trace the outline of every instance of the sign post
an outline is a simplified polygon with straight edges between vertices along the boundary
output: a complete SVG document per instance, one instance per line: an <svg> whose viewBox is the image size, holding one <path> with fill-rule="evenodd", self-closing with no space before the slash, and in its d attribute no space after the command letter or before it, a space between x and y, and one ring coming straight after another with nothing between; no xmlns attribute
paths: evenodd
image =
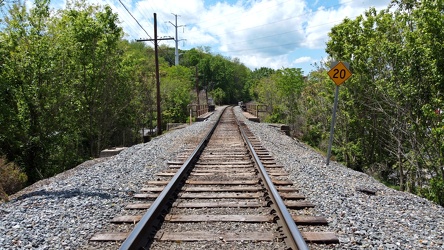
<svg viewBox="0 0 444 250"><path fill-rule="evenodd" d="M333 80L336 85L335 96L333 110L331 125L329 143L327 155L326 164L328 167L330 160L331 154L331 150L333 138L335 122L336 118L336 113L338 101L339 90L339 86L343 83L350 77L352 76L352 74L346 65L342 62L338 62L337 64L333 65L333 66L328 73L329 77Z"/></svg>

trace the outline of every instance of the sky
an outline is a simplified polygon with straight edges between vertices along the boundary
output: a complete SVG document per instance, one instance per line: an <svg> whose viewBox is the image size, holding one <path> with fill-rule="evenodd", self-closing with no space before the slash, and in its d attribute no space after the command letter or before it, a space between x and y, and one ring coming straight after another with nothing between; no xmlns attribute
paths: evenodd
<svg viewBox="0 0 444 250"><path fill-rule="evenodd" d="M390 0L265 0L228 0L222 1L208 0L86 0L87 2L111 6L114 12L118 13L121 26L125 33L125 39L130 40L150 38L154 37L153 13L157 14L158 37L175 37L176 15L178 30L178 45L180 50L187 50L198 47L209 47L212 54L219 54L233 59L238 58L241 62L252 70L262 67L277 69L284 68L301 68L305 75L315 69L314 65L326 60L328 56L325 51L329 30L347 17L353 19L371 7L378 9L385 9L389 5ZM65 0L52 0L52 8L64 8ZM174 40L159 42L172 47L176 46Z"/></svg>

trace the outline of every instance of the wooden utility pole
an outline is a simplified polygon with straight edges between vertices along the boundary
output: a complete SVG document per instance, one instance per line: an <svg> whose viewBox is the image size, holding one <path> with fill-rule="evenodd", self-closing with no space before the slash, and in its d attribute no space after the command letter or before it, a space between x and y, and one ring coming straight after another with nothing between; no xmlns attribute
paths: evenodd
<svg viewBox="0 0 444 250"><path fill-rule="evenodd" d="M157 135L161 135L162 133L161 110L160 101L161 101L160 92L160 81L159 72L158 51L158 40L172 40L175 38L164 38L158 39L157 36L157 16L155 12L154 14L154 39L143 39L135 40L139 42L144 41L154 41L155 59L155 67L156 83L157 115Z"/></svg>
<svg viewBox="0 0 444 250"><path fill-rule="evenodd" d="M195 68L196 66L195 81L195 85L197 97L197 109L201 108L198 106L200 106L199 95L199 82L198 71L198 67L196 64Z"/></svg>

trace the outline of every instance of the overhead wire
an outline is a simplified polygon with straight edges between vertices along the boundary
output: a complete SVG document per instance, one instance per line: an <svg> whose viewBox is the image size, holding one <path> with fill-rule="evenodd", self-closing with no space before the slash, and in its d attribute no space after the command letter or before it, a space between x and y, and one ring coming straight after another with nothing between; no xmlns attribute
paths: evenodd
<svg viewBox="0 0 444 250"><path fill-rule="evenodd" d="M121 0L118 0L128 13L135 21L139 26L146 34L151 40L152 38L148 33L139 22L132 14L128 9L123 3ZM154 45L154 42L153 43Z"/></svg>
<svg viewBox="0 0 444 250"><path fill-rule="evenodd" d="M277 45L269 46L258 48L245 49L239 50L225 51L228 52L240 52L254 50L262 49L266 49L278 47L283 47L293 45L299 44L299 42L293 42L295 43L290 43Z"/></svg>
<svg viewBox="0 0 444 250"><path fill-rule="evenodd" d="M298 17L302 17L325 9L319 9L313 12L307 13L302 14L290 17L280 20L269 23L253 26L243 29L235 30L229 32L233 33L250 29L252 29L269 25L290 20ZM264 36L246 40L234 42L226 45L230 45L248 42L248 41L252 41L276 36L280 36L286 34L299 31L304 29L302 27L301 29L297 29L271 35ZM266 49L274 47L285 46L293 45L298 43L291 43L289 44L285 44L272 46L262 47L252 49L238 50L228 51L224 51L224 53L233 52L237 52L262 49ZM123 3L119 0L122 5L136 22L151 39L152 39L146 31L137 20L129 11ZM344 5L348 3L353 2L353 0L333 5L326 7L327 9L338 6ZM160 22L166 34L168 30L168 26L164 24L167 23L160 20ZM239 11L233 12L223 16L222 18L226 19L226 17L243 11L243 10ZM276 4L271 7L279 6L290 0L286 0ZM201 26L202 28L206 28L224 24L226 21L222 23L209 26ZM149 2L149 7L155 12L156 12L150 1ZM262 10L253 12L247 14L249 15L264 11L265 9ZM319 25L313 27L321 26L326 25L333 23L334 22L330 22ZM204 20L200 22L191 23L191 25L197 25L205 21ZM244 16L234 19L235 20L244 17ZM266 10L269 11L269 7Z"/></svg>
<svg viewBox="0 0 444 250"><path fill-rule="evenodd" d="M300 44L300 42L296 42L292 43L281 44L270 46L258 47L246 49L233 50L221 51L224 53L229 53L240 52L256 50L262 50L271 48L280 47L285 47L287 46ZM314 41L321 40L322 40L322 38L318 39L317 39Z"/></svg>
<svg viewBox="0 0 444 250"><path fill-rule="evenodd" d="M157 15L157 20L158 32L159 30L159 26L161 27L161 31L163 31L163 33L167 33L168 29L168 27L165 23L167 22L163 21L163 20L161 16ZM157 12L156 10L158 7L154 5L155 6L153 6L151 1L147 1L149 5L149 8L153 11L151 12L155 13ZM161 53L164 53L164 51L160 46L158 48ZM158 44L159 45L163 41L159 41ZM151 20L153 18L150 18L147 20ZM151 26L154 28L154 25Z"/></svg>
<svg viewBox="0 0 444 250"><path fill-rule="evenodd" d="M303 14L297 15L280 20L269 23L253 26L247 28L236 30L229 31L229 33L233 33L261 27L278 23L305 16L311 13L305 13ZM276 34L265 36L255 38L238 42L231 43L225 45L230 45L248 42L249 41L260 40L258 39L268 38L276 36L280 36L286 34L295 32L305 29L303 28L299 29L296 29ZM348 3L353 2L353 0L345 2L326 7L327 9L335 7L344 5ZM245 10L241 10L239 11L232 12L219 19L226 19L226 17L240 12ZM206 28L225 24L227 22L225 21L218 24L213 25L209 26L201 26L201 28ZM257 14L258 13L266 10L269 11L269 8L262 10L248 13L247 15ZM253 49L248 49L244 50L224 51L226 52L238 52L242 51L255 50ZM279 6L283 4L289 0L283 1L272 6L273 7ZM298 43L290 43L292 44L287 44L272 46L273 47L293 45ZM330 22L319 25L312 27L316 27L330 24L331 23L338 22L336 21ZM266 49L271 47L261 47L255 49ZM322 8L317 10L310 14L323 10ZM239 19L245 17L245 14L242 16L233 20ZM195 22L190 25L198 25L199 23ZM200 24L205 21L203 20Z"/></svg>
<svg viewBox="0 0 444 250"><path fill-rule="evenodd" d="M128 13L134 20L138 25L145 33L149 38L151 40L150 42L154 45L155 45L155 41L154 43L153 39L143 27L140 23L129 10L121 0L118 0L120 3L125 9ZM164 51L158 44L158 48L161 53L164 53ZM150 6L152 9L155 14L155 12L154 10L150 3ZM148 20L150 20L149 18Z"/></svg>

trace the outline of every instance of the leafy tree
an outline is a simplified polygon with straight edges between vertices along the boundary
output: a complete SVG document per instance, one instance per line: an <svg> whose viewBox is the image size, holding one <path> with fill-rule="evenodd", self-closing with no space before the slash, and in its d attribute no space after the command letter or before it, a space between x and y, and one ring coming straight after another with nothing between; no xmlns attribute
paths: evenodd
<svg viewBox="0 0 444 250"><path fill-rule="evenodd" d="M29 9L19 3L10 5L7 11L2 4L2 22L0 26L0 120L2 126L0 133L0 155L5 155L7 162L14 162L25 170L29 183L45 178L72 167L89 158L98 156L101 150L110 146L129 145L139 142L141 128L154 128L156 108L155 102L154 61L153 49L141 43L131 43L122 39L123 33L117 15L107 6L88 5L84 0L68 1L66 9L55 11L49 11L49 0L36 0L33 6ZM198 48L183 52L183 66L171 66L174 56L173 50L165 45L160 47L162 104L163 116L167 122L184 122L188 116L188 106L192 101L191 92L194 87L194 73L197 66L200 85L197 89L204 89L208 92L218 88L214 95L223 103L229 103L245 97L245 84L250 72L237 58L233 60L217 55L212 55L209 48Z"/></svg>
<svg viewBox="0 0 444 250"><path fill-rule="evenodd" d="M161 91L163 107L162 111L164 122L171 122L175 123L186 122L188 113L188 106L191 102L191 93L193 85L190 80L192 75L192 70L183 66L179 66L167 67L164 68L166 75L162 78L161 85Z"/></svg>
<svg viewBox="0 0 444 250"><path fill-rule="evenodd" d="M254 87L254 93L258 98L259 103L267 105L269 115L267 116L266 121L278 123L284 123L288 124L293 128L295 128L297 124L297 115L299 111L297 101L300 96L304 86L304 78L301 69L289 68L285 68L276 71L268 76L260 79L258 83Z"/></svg>
<svg viewBox="0 0 444 250"><path fill-rule="evenodd" d="M51 150L48 144L56 135L54 129L57 125L52 122L52 115L50 113L55 92L50 86L50 78L53 65L48 61L51 57L50 38L45 35L47 31L45 25L49 17L48 1L37 1L34 7L29 13L24 6L14 5L10 12L10 16L5 18L6 25L5 30L1 33L2 39L6 44L5 48L8 52L3 62L2 73L5 81L3 82L6 96L9 100L6 104L8 109L15 112L4 113L3 120L10 122L6 131L14 134L9 135L5 134L2 137L2 150L10 160L14 160L21 165L26 167L26 172L31 181L44 176L46 171L42 168Z"/></svg>
<svg viewBox="0 0 444 250"><path fill-rule="evenodd" d="M129 99L131 112L127 112L128 120L130 124L129 127L134 131L138 131L145 128L154 129L156 125L156 93L154 71L155 73L154 56L153 48L149 47L142 43L134 42L130 43L126 41L122 41L119 46L123 51L123 58L121 62L121 77L129 82L132 88L132 97ZM136 138L131 142L139 142L141 139L140 135L136 135Z"/></svg>
<svg viewBox="0 0 444 250"><path fill-rule="evenodd" d="M299 111L300 109L299 117L302 121L302 125L299 129L299 131L295 131L296 135L311 145L324 151L325 153L327 151L331 120L334 92L334 85L327 74L328 71L325 65L320 65L317 70L310 72L307 78L307 82L298 101Z"/></svg>
<svg viewBox="0 0 444 250"><path fill-rule="evenodd" d="M339 118L337 152L348 157L341 157L351 166L355 166L359 169L378 173L381 178L386 180L395 168L400 189L420 193L431 179L424 176L429 175L439 183L443 175L442 164L443 150L442 118L438 111L443 105L442 92L443 88L442 59L439 55L443 50L438 41L443 38L443 23L442 2L431 0L418 2L414 1L393 1L390 9L377 12L372 8L363 15L353 20L348 19L333 28L330 34L331 39L327 45L327 51L331 57L351 62L354 75L341 92L342 112Z"/></svg>
<svg viewBox="0 0 444 250"><path fill-rule="evenodd" d="M255 88L258 84L261 79L264 78L268 77L274 73L275 73L275 70L270 68L262 67L261 68L253 70L249 76L249 77L245 87L248 89L249 96L257 101L258 97L256 94L255 89Z"/></svg>
<svg viewBox="0 0 444 250"><path fill-rule="evenodd" d="M33 8L28 11L25 6L14 4L5 20L5 27L0 33L2 58L0 72L1 82L0 86L2 105L0 120L6 126L0 133L0 153L5 154L8 159L24 167L31 183L39 179L50 176L76 164L91 156L96 156L101 149L110 145L112 138L129 127L132 108L128 101L133 94L134 89L131 85L131 80L122 73L120 42L122 33L117 24L118 20L109 7L102 8L84 5L81 1L70 3L69 8L59 12L51 18L47 1L36 1Z"/></svg>
<svg viewBox="0 0 444 250"><path fill-rule="evenodd" d="M224 99L226 94L225 93L221 88L217 88L211 92L212 97L213 96L215 103L220 105Z"/></svg>

